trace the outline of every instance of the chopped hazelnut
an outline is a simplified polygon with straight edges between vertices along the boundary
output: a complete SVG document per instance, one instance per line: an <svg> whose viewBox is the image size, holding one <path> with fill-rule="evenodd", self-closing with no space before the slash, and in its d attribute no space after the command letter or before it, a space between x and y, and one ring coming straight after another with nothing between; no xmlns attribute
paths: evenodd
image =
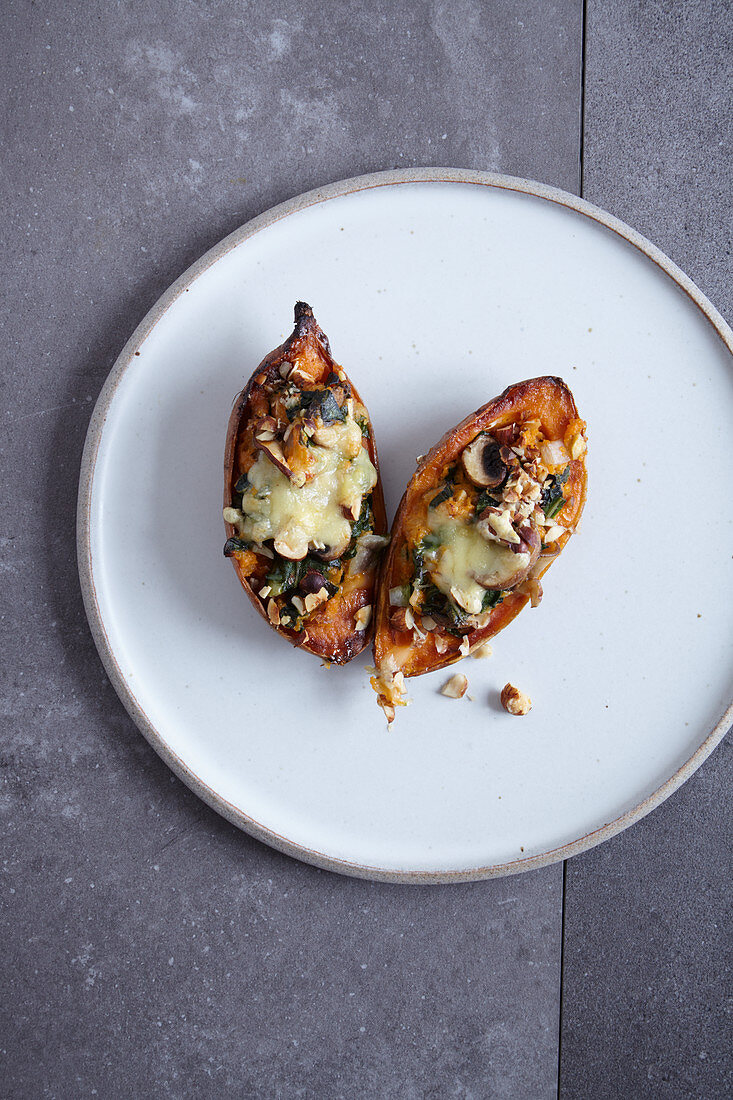
<svg viewBox="0 0 733 1100"><path fill-rule="evenodd" d="M463 697L466 692L468 685L468 681L465 675L458 673L450 678L443 686L440 690L441 694L449 698L458 699Z"/></svg>
<svg viewBox="0 0 733 1100"><path fill-rule="evenodd" d="M324 587L315 593L308 593L304 599L305 610L309 614L319 606L327 601L329 597L328 590Z"/></svg>
<svg viewBox="0 0 733 1100"><path fill-rule="evenodd" d="M415 620L411 609L403 607L392 607L390 613L390 625L395 631L403 632L412 630L415 625Z"/></svg>
<svg viewBox="0 0 733 1100"><path fill-rule="evenodd" d="M532 703L530 698L510 683L507 683L501 691L501 702L504 709L510 714L514 716L522 716L527 714L531 708Z"/></svg>
<svg viewBox="0 0 733 1100"><path fill-rule="evenodd" d="M358 610L355 616L355 626L357 631L362 631L366 630L371 620L372 614L372 608L369 603Z"/></svg>
<svg viewBox="0 0 733 1100"><path fill-rule="evenodd" d="M225 522L235 526L242 521L243 521L244 517L242 512L232 507L225 507L223 510L223 518Z"/></svg>
<svg viewBox="0 0 733 1100"><path fill-rule="evenodd" d="M303 369L299 365L295 364L288 375L288 380L300 385L306 385L314 382L314 380L309 372Z"/></svg>
<svg viewBox="0 0 733 1100"><path fill-rule="evenodd" d="M555 542L567 532L565 527L558 525L554 525L544 531L544 541L547 543L551 543Z"/></svg>
<svg viewBox="0 0 733 1100"><path fill-rule="evenodd" d="M583 436L579 433L572 440L570 447L570 452L571 458L575 460L580 458L585 452L587 448L586 442Z"/></svg>

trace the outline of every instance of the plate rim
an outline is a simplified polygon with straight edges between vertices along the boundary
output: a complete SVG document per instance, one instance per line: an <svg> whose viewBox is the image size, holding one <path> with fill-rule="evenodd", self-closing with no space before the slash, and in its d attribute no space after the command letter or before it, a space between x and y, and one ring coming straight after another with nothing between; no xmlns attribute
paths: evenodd
<svg viewBox="0 0 733 1100"><path fill-rule="evenodd" d="M163 761L205 803L243 831L283 853L319 868L369 880L410 884L439 884L480 881L536 869L564 860L608 840L651 812L693 775L725 735L733 719L733 700L692 755L651 794L615 819L574 840L535 855L498 864L436 871L395 870L344 860L304 846L264 826L211 788L172 750L146 714L120 669L107 634L96 594L91 553L91 506L96 463L107 416L118 386L142 344L177 299L200 275L234 248L262 230L298 211L333 199L378 187L417 183L447 183L470 184L526 194L563 206L596 222L618 235L655 263L693 301L729 351L733 355L733 330L693 281L654 244L616 216L571 193L537 181L467 168L415 167L388 170L352 177L316 188L278 204L228 234L183 272L153 305L125 343L103 385L89 421L81 462L77 506L77 559L83 602L91 632L104 669L133 722Z"/></svg>

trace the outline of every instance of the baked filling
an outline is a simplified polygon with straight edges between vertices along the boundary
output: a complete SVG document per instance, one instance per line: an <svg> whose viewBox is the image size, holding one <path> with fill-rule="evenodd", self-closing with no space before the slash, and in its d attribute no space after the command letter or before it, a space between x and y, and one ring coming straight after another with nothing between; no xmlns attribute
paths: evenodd
<svg viewBox="0 0 733 1100"><path fill-rule="evenodd" d="M300 632L311 615L346 587L364 583L366 575L376 567L378 553L389 540L374 533L372 493L377 483L377 472L368 452L369 422L365 408L354 398L344 372L333 371L324 383L315 383L296 363L282 362L278 375L259 387L253 398L252 417L241 433L235 455L235 481L232 500L224 510L224 520L235 528L236 534L227 540L224 553L237 559L265 606L271 624ZM369 619L364 612L356 627L365 630Z"/></svg>
<svg viewBox="0 0 733 1100"><path fill-rule="evenodd" d="M394 716L394 705L404 705L404 683L400 655L431 635L437 654L446 653L460 638L459 655L469 654L469 634L488 626L492 611L514 591L529 595L534 607L540 602L542 591L538 575L549 557L559 551L571 529L562 523L570 465L586 452L583 420L572 421L561 440L545 437L540 420L526 420L480 432L441 472L438 479L405 520L405 540L395 564L389 595L389 625L393 646L372 681L388 719Z"/></svg>

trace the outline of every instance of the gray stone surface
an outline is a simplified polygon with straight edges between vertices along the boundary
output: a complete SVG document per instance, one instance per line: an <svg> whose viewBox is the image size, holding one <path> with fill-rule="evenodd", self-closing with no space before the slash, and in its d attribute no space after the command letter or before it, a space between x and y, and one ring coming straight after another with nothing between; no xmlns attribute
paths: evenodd
<svg viewBox="0 0 733 1100"><path fill-rule="evenodd" d="M720 1098L732 1095L730 882L732 873L729 793L733 779L732 755L729 738L701 770L677 793L649 817L605 845L568 862L566 883L561 1086L561 1100L615 1100L619 1097L652 1098Z"/></svg>
<svg viewBox="0 0 733 1100"><path fill-rule="evenodd" d="M93 402L118 351L139 319L180 272L222 235L283 198L346 175L409 163L469 165L528 175L575 190L578 184L580 0L541 5L455 0L451 3L211 3L151 0L139 5L5 3L3 189L5 278L0 288L3 364L3 531L2 788L0 1093L14 1097L424 1097L547 1097L556 1087L562 868L483 885L421 890L344 880L282 858L223 823L174 779L135 731L102 673L81 608L74 556L74 509L81 448Z"/></svg>
<svg viewBox="0 0 733 1100"><path fill-rule="evenodd" d="M581 3L344 3L340 5L150 2L137 6L6 2L2 53L6 89L2 152L5 280L0 288L3 417L0 816L3 834L0 874L0 1095L12 1097L474 1097L542 1097L556 1094L562 889L559 866L525 877L470 886L415 890L346 880L290 861L245 837L204 807L169 773L132 726L102 672L83 616L74 561L74 506L81 449L91 408L117 352L148 307L186 266L225 233L282 199L333 179L385 167L441 163L498 169L578 190ZM726 1038L726 892L730 874L729 751L722 747L672 800L624 835L567 865L560 1094L565 1098L724 1096L732 1092ZM726 2L631 4L587 0L584 194L644 231L682 265L730 318L730 115L725 104L731 40Z"/></svg>
<svg viewBox="0 0 733 1100"><path fill-rule="evenodd" d="M567 863L560 1096L565 1100L633 1098L716 1098L732 1095L730 1006L731 754L728 740L681 790L650 816L609 843ZM584 194L643 231L688 271L730 321L733 304L730 259L733 170L731 158L730 68L733 44L730 5L724 2L627 4L620 0L589 0L587 14L584 167Z"/></svg>
<svg viewBox="0 0 733 1100"><path fill-rule="evenodd" d="M731 207L733 113L730 109L731 71L733 60L733 24L729 0L660 0L644 3L629 3L624 0L587 0L586 27L583 174L583 194L632 224L680 265L731 323L733 312L733 281L731 277L733 214Z"/></svg>

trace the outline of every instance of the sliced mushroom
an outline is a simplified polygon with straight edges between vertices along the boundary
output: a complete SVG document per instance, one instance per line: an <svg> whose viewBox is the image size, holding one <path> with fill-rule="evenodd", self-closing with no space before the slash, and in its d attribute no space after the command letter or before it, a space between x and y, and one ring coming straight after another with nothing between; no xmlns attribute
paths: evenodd
<svg viewBox="0 0 733 1100"><path fill-rule="evenodd" d="M484 588L488 590L508 590L517 586L525 578L530 567L530 553L513 553L509 547L497 547L497 554L492 568L481 574L474 574L475 580Z"/></svg>
<svg viewBox="0 0 733 1100"><path fill-rule="evenodd" d="M273 541L274 550L282 556L290 560L302 560L308 552L308 539L305 533L300 527L294 526L281 532Z"/></svg>
<svg viewBox="0 0 733 1100"><path fill-rule="evenodd" d="M462 451L461 460L466 474L475 485L484 488L495 488L501 485L506 478L507 467L500 452L500 446L494 438L486 433L482 433Z"/></svg>
<svg viewBox="0 0 733 1100"><path fill-rule="evenodd" d="M351 540L350 535L346 538L342 542L333 546L328 546L322 549L313 549L311 552L312 556L322 561L327 562L342 557L348 548Z"/></svg>
<svg viewBox="0 0 733 1100"><path fill-rule="evenodd" d="M367 532L357 538L356 550L349 564L349 574L355 575L365 571L375 565L377 556L389 542L388 537L377 535L371 532Z"/></svg>
<svg viewBox="0 0 733 1100"><path fill-rule="evenodd" d="M494 568L480 575L476 574L475 579L483 587L490 590L511 590L523 583L538 557L541 546L539 536L534 529L527 525L519 528L517 536L520 541L510 546L497 546L497 553Z"/></svg>

